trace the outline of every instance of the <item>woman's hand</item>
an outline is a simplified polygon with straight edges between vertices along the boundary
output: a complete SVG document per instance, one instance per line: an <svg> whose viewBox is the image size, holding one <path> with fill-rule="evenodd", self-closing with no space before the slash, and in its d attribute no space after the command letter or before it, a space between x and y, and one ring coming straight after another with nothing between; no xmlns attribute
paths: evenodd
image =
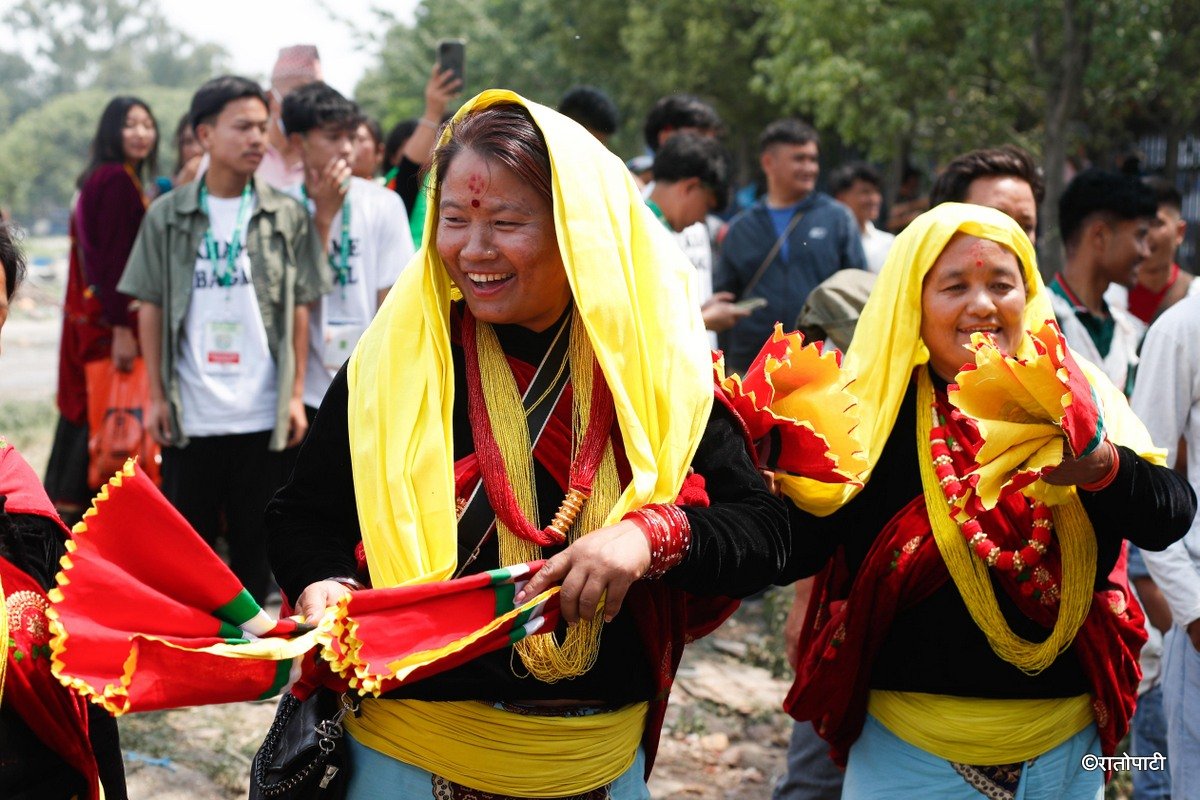
<svg viewBox="0 0 1200 800"><path fill-rule="evenodd" d="M642 577L650 566L651 554L649 543L641 529L632 521L624 520L610 526L599 529L582 537L563 551L549 559L513 601L519 605L561 581L560 608L563 617L571 626L581 619L593 619L603 596L604 620L609 623L617 614L632 583Z"/></svg>
<svg viewBox="0 0 1200 800"><path fill-rule="evenodd" d="M323 580L311 584L304 589L297 600L295 606L295 613L303 616L304 621L315 625L323 616L327 608L336 605L339 600L350 593L351 589L345 585L335 580Z"/></svg>
<svg viewBox="0 0 1200 800"><path fill-rule="evenodd" d="M1116 448L1106 441L1082 459L1076 460L1064 442L1063 460L1060 465L1043 475L1042 480L1048 484L1061 486L1087 484L1092 484L1106 477L1113 468L1117 457Z"/></svg>
<svg viewBox="0 0 1200 800"><path fill-rule="evenodd" d="M114 367L117 371L128 373L133 369L134 361L138 355L138 345L131 327L119 325L113 327L112 344L111 353Z"/></svg>

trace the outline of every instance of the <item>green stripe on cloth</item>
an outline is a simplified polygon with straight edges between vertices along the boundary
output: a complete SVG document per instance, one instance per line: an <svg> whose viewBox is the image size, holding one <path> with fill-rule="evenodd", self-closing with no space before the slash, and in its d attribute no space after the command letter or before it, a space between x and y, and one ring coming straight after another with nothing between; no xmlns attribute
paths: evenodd
<svg viewBox="0 0 1200 800"><path fill-rule="evenodd" d="M214 615L238 627L255 616L262 609L246 590L242 589L233 599L214 610Z"/></svg>
<svg viewBox="0 0 1200 800"><path fill-rule="evenodd" d="M524 625L517 625L509 633L509 640L510 644L515 644L525 638L527 633L526 629Z"/></svg>
<svg viewBox="0 0 1200 800"><path fill-rule="evenodd" d="M513 609L513 599L515 595L515 587L511 582L494 586L495 598L495 617L507 613Z"/></svg>
<svg viewBox="0 0 1200 800"><path fill-rule="evenodd" d="M491 585L501 584L506 582L510 582L513 578L513 571L509 568L501 568L488 571L489 581Z"/></svg>
<svg viewBox="0 0 1200 800"><path fill-rule="evenodd" d="M216 635L221 638L228 640L230 639L243 640L245 636L244 632L238 627L227 622L221 621Z"/></svg>
<svg viewBox="0 0 1200 800"><path fill-rule="evenodd" d="M1084 452L1078 455L1076 459L1082 459L1097 449L1104 439L1105 433L1105 426L1102 411L1097 416L1097 422L1095 434L1084 449ZM1103 408L1093 387L1091 391L1093 405L1099 410Z"/></svg>
<svg viewBox="0 0 1200 800"><path fill-rule="evenodd" d="M287 683L290 676L292 663L291 659L276 662L276 673L273 681L269 688L258 699L268 699L278 694Z"/></svg>

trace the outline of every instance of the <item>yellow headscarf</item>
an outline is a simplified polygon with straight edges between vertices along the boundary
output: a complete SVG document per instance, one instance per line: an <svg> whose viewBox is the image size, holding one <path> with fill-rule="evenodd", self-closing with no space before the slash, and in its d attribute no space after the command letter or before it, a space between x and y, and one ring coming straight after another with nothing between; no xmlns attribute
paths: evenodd
<svg viewBox="0 0 1200 800"><path fill-rule="evenodd" d="M862 422L857 432L869 465L862 478L867 482L891 433L914 368L929 361L929 353L920 337L922 291L924 278L953 236L959 232L999 243L1017 255L1025 278L1027 296L1023 319L1025 330L1037 330L1045 321L1055 319L1048 292L1039 275L1034 248L1022 229L1007 215L995 209L970 204L944 203L918 217L896 238L861 315L843 366L856 376L849 390L858 397ZM1132 413L1124 396L1099 369L1074 353L1099 397L1109 438L1160 464L1162 458L1140 421ZM828 514L842 506L862 488L850 484L834 485L811 482L811 493L819 499L813 513ZM1031 338L1024 335L1015 356L1031 359L1035 354Z"/></svg>
<svg viewBox="0 0 1200 800"><path fill-rule="evenodd" d="M489 89L465 104L454 119L494 105L514 102L528 109L547 143L552 170L553 210L557 237L574 302L613 397L632 479L609 516L609 522L644 504L675 499L708 420L712 402L712 366L703 323L689 277L692 267L665 229L651 215L623 163L574 121L508 91ZM405 270L350 358L348 414L353 475L360 524L373 584L378 587L446 579L457 567L452 425L454 386L448 318L452 287L436 248L438 196L429 202L423 246Z"/></svg>

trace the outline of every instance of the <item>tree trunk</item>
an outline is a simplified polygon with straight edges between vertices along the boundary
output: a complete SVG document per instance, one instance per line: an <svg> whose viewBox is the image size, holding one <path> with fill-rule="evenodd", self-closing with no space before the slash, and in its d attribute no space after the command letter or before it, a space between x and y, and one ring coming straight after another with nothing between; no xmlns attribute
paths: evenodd
<svg viewBox="0 0 1200 800"><path fill-rule="evenodd" d="M1063 0L1061 8L1062 48L1057 59L1048 59L1051 70L1047 84L1044 155L1046 192L1040 213L1041 231L1039 242L1041 273L1047 278L1062 268L1065 255L1058 220L1058 203L1065 187L1065 167L1070 126L1076 119L1082 96L1082 80L1090 58L1091 19L1089 14L1081 14L1076 0Z"/></svg>
<svg viewBox="0 0 1200 800"><path fill-rule="evenodd" d="M1174 185L1178 176L1178 156L1181 137L1183 132L1179 126L1173 125L1168 129L1165 138L1164 177Z"/></svg>

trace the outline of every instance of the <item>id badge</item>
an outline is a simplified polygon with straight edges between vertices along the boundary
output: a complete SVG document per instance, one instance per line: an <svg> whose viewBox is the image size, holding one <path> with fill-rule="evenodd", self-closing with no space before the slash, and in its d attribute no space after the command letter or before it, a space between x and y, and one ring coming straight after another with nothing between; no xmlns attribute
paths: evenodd
<svg viewBox="0 0 1200 800"><path fill-rule="evenodd" d="M366 326L360 323L344 321L331 321L324 327L324 345L322 353L322 363L328 369L335 372L340 369L345 362L350 356L355 346L365 331Z"/></svg>
<svg viewBox="0 0 1200 800"><path fill-rule="evenodd" d="M241 374L245 364L245 326L241 321L213 320L206 323L205 327L203 368L207 374L228 376Z"/></svg>

